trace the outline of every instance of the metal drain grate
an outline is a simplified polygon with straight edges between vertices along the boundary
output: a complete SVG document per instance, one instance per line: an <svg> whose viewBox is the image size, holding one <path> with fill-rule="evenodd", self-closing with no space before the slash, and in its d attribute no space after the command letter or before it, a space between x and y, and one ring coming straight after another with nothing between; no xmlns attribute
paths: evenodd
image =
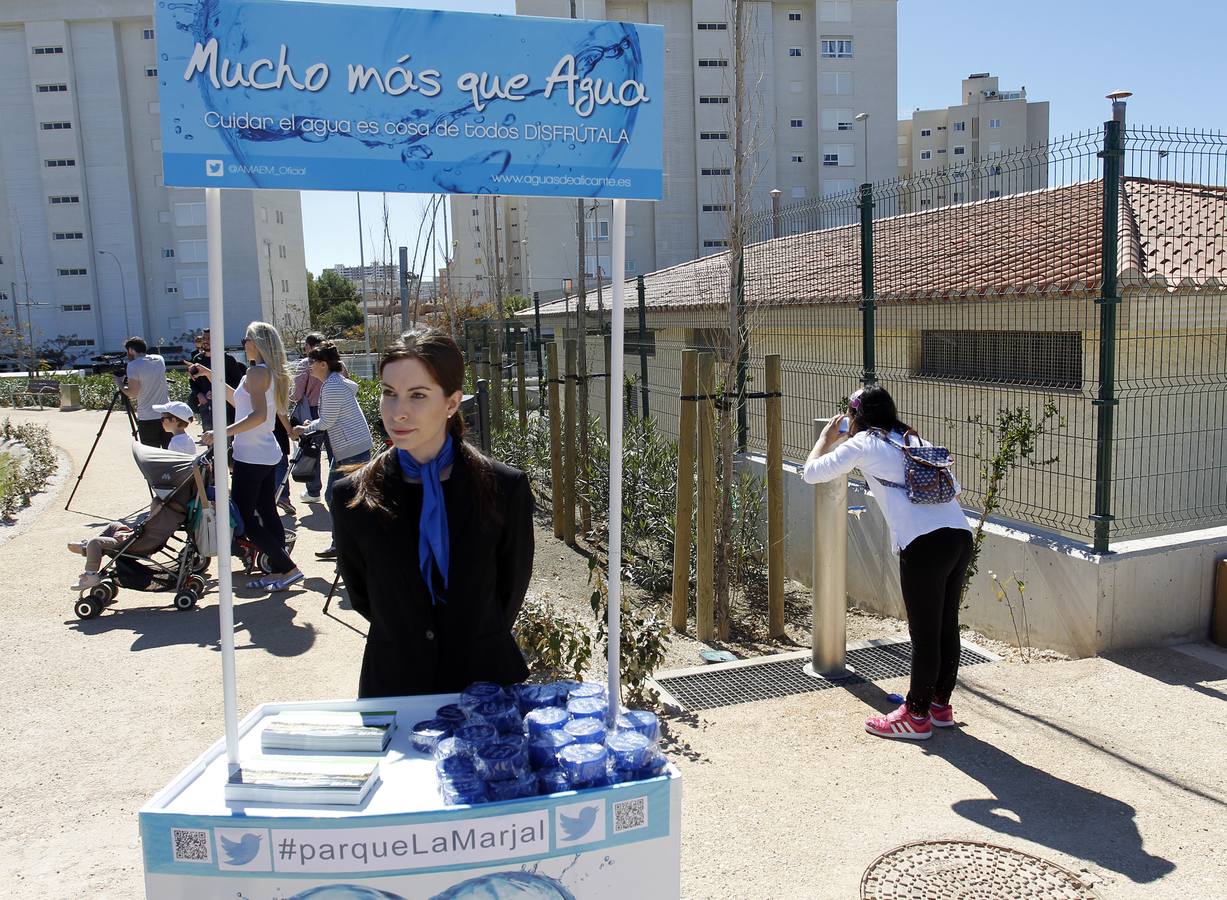
<svg viewBox="0 0 1227 900"><path fill-rule="evenodd" d="M696 711L819 691L860 680L875 681L907 675L910 669L911 643L906 641L848 650L847 663L856 672L848 679L833 681L804 674L805 656L748 665L721 666L710 670L658 678L657 683L685 708ZM990 658L964 646L960 655L960 666L967 666L991 662Z"/></svg>

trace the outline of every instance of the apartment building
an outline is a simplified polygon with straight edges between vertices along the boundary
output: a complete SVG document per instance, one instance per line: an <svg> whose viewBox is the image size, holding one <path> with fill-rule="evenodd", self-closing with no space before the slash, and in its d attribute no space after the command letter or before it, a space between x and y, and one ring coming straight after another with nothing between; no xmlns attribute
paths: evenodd
<svg viewBox="0 0 1227 900"><path fill-rule="evenodd" d="M979 200L1046 187L1046 168L1028 154L1045 154L1049 133L1049 102L1028 102L1025 89L1000 89L998 78L988 73L975 73L963 80L959 104L948 108L915 111L910 118L898 121L898 178L915 180L915 189L904 193L906 209L915 209ZM1003 156L1018 161L1021 153L1025 163L1012 165Z"/></svg>
<svg viewBox="0 0 1227 900"><path fill-rule="evenodd" d="M121 348L125 336L138 333L154 344L179 345L181 336L207 325L207 252L203 190L167 188L162 179L157 37L148 0L16 0L0 5L0 263L0 312L32 324L36 345L61 335L72 336L80 358ZM227 343L238 342L247 323L258 319L293 328L306 321L306 286L301 209L296 191L222 191L222 221Z"/></svg>
<svg viewBox="0 0 1227 900"><path fill-rule="evenodd" d="M897 168L890 152L896 119L896 0L763 0L749 4L745 78L753 143L751 208L769 209L771 189L780 189L785 205L845 191L866 179L894 177ZM665 26L664 195L662 201L628 203L626 267L631 274L648 272L721 251L727 244L732 179L730 141L734 74L730 5L724 0L583 0L576 5L579 17L659 24ZM577 202L570 200L454 196L450 205L454 232L450 273L453 290L461 298L494 298L496 282L507 292L557 296L578 277ZM611 203L585 202L586 274L609 276ZM570 0L517 0L519 14L569 17ZM869 114L863 123L854 119L859 112Z"/></svg>

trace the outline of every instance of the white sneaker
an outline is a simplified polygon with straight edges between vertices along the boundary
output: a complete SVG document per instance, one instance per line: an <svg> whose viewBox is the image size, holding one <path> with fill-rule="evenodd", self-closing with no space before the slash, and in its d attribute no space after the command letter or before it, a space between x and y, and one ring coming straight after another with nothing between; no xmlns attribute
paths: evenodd
<svg viewBox="0 0 1227 900"><path fill-rule="evenodd" d="M304 491L300 496L300 500L304 502L313 503L321 502L321 495L317 494L313 494L308 491Z"/></svg>

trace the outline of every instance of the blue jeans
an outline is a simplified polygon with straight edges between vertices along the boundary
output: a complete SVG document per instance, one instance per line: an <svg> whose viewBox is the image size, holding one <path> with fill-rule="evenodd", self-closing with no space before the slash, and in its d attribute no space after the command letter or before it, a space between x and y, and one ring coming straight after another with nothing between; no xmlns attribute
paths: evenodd
<svg viewBox="0 0 1227 900"><path fill-rule="evenodd" d="M346 474L340 470L344 467L365 463L371 459L371 452L368 450L342 460L332 460L324 492L324 500L331 514L333 490L335 481ZM335 546L335 536L332 544ZM329 456L331 461L331 450Z"/></svg>

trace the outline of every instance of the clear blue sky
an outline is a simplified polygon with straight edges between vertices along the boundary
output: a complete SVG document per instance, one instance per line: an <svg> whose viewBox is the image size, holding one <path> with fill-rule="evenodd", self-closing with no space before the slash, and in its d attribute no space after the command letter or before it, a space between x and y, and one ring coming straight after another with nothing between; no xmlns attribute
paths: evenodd
<svg viewBox="0 0 1227 900"><path fill-rule="evenodd" d="M1104 95L1117 87L1133 91L1128 114L1130 122L1159 126L1182 126L1219 130L1227 127L1227 104L1222 97L1227 78L1227 6L1219 0L1170 0L1161 4L1139 0L1037 0L1011 4L966 0L900 0L898 16L898 102L900 111L949 105L958 99L960 79L973 72L988 71L1000 77L1003 89L1026 86L1029 99L1050 102L1050 134L1057 136L1099 127L1110 112ZM302 197L307 266L313 273L339 262L358 264L357 205L353 193L303 192ZM412 245L428 198L424 195L388 195L393 246ZM514 0L354 0L353 5L415 6L482 12L513 12ZM363 233L380 241L382 200L379 194L363 194Z"/></svg>

